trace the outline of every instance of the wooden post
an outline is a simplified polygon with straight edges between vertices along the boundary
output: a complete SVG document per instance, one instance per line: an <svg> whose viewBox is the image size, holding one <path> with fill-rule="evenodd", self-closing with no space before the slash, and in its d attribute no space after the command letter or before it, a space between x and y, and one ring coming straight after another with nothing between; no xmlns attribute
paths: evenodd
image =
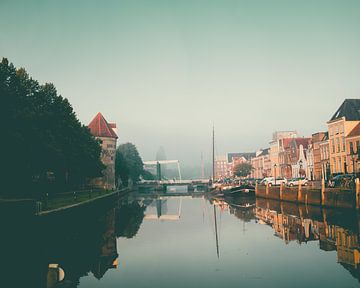
<svg viewBox="0 0 360 288"><path fill-rule="evenodd" d="M356 208L359 209L360 207L360 203L359 199L360 200L359 198L360 194L359 196L360 190L360 183L359 178L356 178L355 182L356 188Z"/></svg>
<svg viewBox="0 0 360 288"><path fill-rule="evenodd" d="M299 181L298 188L298 202L301 202L302 196L302 188L301 181Z"/></svg>
<svg viewBox="0 0 360 288"><path fill-rule="evenodd" d="M266 191L265 195L266 193L266 198L268 198L269 190L269 186L267 182L266 185L266 189L265 193Z"/></svg>
<svg viewBox="0 0 360 288"><path fill-rule="evenodd" d="M284 184L282 181L280 184L280 197L279 195L281 201L283 198L283 188Z"/></svg>
<svg viewBox="0 0 360 288"><path fill-rule="evenodd" d="M325 206L325 180L326 179L322 178L321 194L321 202L322 206Z"/></svg>

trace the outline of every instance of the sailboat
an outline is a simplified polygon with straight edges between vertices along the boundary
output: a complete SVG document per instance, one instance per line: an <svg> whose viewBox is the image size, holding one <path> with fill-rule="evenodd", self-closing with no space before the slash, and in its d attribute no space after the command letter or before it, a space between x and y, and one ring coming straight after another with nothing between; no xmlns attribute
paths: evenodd
<svg viewBox="0 0 360 288"><path fill-rule="evenodd" d="M215 132L214 127L213 125L212 136L212 185L210 190L211 194L218 196L249 196L254 197L255 195L255 186L250 185L241 183L240 181L238 185L228 184L230 185L224 185L219 183L215 183Z"/></svg>

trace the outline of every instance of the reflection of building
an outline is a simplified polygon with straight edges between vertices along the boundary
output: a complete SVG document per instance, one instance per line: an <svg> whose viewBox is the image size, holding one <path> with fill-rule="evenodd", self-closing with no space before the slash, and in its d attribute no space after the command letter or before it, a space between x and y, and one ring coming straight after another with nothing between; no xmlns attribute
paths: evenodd
<svg viewBox="0 0 360 288"><path fill-rule="evenodd" d="M105 221L106 227L101 239L102 241L96 265L92 269L94 276L98 279L102 278L105 273L109 269L117 268L118 264L118 258L116 237L115 230L115 209L112 209L107 213Z"/></svg>
<svg viewBox="0 0 360 288"><path fill-rule="evenodd" d="M357 213L346 215L346 219L344 225L350 226L346 228L335 224L330 224L327 215L329 212L320 208L314 209L313 214L305 208L291 203L283 203L274 210L270 210L271 202L267 201L265 202L257 202L256 213L256 217L261 224L266 224L270 226L274 229L274 235L282 239L287 243L291 241L295 241L300 244L309 241L319 240L320 249L324 251L337 251L337 261L355 277L360 281L360 247L358 231L357 227L359 220ZM336 211L332 211L333 214L331 219L338 219L344 217L341 213L338 215ZM297 215L288 214L281 211L289 211ZM356 219L356 223L351 224L354 219L351 218L351 215ZM306 217L302 217L305 213L308 215Z"/></svg>
<svg viewBox="0 0 360 288"><path fill-rule="evenodd" d="M116 142L118 137L115 131L116 127L116 124L107 122L101 113L98 113L90 123L88 126L93 136L100 140L102 149L101 155L101 159L106 168L103 172L104 177L100 177L93 180L94 185L102 188L109 189L115 189L115 162L116 146Z"/></svg>

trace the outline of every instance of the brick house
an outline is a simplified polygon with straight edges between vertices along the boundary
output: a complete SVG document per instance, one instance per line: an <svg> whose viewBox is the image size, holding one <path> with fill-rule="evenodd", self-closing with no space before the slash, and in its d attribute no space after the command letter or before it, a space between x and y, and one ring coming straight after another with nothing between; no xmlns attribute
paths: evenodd
<svg viewBox="0 0 360 288"><path fill-rule="evenodd" d="M92 135L96 138L100 140L102 149L101 156L101 161L106 167L103 172L103 176L92 180L92 184L97 187L107 189L115 189L115 161L117 136L116 131L116 123L108 123L102 114L99 112L93 119L88 126Z"/></svg>

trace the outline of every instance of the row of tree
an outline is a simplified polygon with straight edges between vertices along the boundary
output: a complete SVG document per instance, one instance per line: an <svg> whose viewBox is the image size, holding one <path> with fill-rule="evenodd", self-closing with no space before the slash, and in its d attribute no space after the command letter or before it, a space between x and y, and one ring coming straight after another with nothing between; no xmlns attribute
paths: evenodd
<svg viewBox="0 0 360 288"><path fill-rule="evenodd" d="M104 166L100 160L101 148L98 141L92 136L87 126L81 124L67 99L58 94L54 85L50 83L40 85L38 81L31 78L23 68L17 69L3 57L0 66L1 126L3 151L2 164L3 188L1 193L20 194L28 194L34 191L38 192L60 190L77 187L84 185L89 178L100 176ZM47 185L51 185L52 189L48 189Z"/></svg>

